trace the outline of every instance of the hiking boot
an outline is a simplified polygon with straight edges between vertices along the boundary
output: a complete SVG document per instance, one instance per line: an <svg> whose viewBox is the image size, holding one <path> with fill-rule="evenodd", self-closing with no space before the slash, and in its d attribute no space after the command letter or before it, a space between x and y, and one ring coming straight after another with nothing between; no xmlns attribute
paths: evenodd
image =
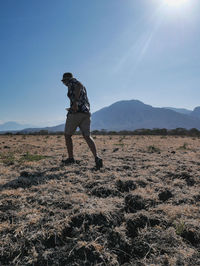
<svg viewBox="0 0 200 266"><path fill-rule="evenodd" d="M69 158L64 160L63 158L62 163L65 165L67 165L75 163L75 162L74 158Z"/></svg>
<svg viewBox="0 0 200 266"><path fill-rule="evenodd" d="M99 169L103 167L103 160L101 158L97 157L95 158L96 168Z"/></svg>

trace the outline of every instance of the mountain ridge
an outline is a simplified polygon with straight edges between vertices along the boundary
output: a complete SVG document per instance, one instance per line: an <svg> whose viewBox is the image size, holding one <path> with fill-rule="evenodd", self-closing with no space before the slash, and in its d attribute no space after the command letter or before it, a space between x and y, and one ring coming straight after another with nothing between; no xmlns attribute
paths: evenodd
<svg viewBox="0 0 200 266"><path fill-rule="evenodd" d="M23 124L18 123L14 121L10 121L6 122L2 124L0 124L0 131L15 130L20 130L24 129L28 127L33 127L33 125Z"/></svg>
<svg viewBox="0 0 200 266"><path fill-rule="evenodd" d="M161 107L163 108L175 111L179 113L186 114L190 114L194 111L186 109L185 108L181 108L167 107Z"/></svg>
<svg viewBox="0 0 200 266"><path fill-rule="evenodd" d="M188 129L195 128L200 129L200 107L197 107L192 111L183 108L163 107L154 107L150 105L146 104L141 101L137 100L121 100L123 101L118 101L97 111L92 114L91 130L100 130L104 129L110 131L130 130L134 130L144 128L152 129L155 128L167 128L165 129L184 128ZM28 133L37 132L41 130L46 130L50 132L64 131L64 124L58 124L60 125L49 127L43 127L25 128L20 131L23 133Z"/></svg>
<svg viewBox="0 0 200 266"><path fill-rule="evenodd" d="M101 130L101 129L118 131L121 130L134 130L144 128L152 129L155 128L162 128L171 129L181 127L188 129L195 128L200 129L200 119L187 114L182 114L172 110L164 108L157 107L153 107L150 105L145 104L137 100L129 100L127 101L120 101L113 104L94 113L92 117L92 129L96 129Z"/></svg>

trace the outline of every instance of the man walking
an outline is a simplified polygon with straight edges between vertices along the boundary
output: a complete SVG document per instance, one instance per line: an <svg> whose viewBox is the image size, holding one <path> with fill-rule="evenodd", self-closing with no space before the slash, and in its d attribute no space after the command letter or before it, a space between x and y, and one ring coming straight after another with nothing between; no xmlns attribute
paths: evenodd
<svg viewBox="0 0 200 266"><path fill-rule="evenodd" d="M62 162L65 164L71 164L75 162L73 152L73 146L72 137L78 126L81 131L83 136L87 143L95 159L96 166L97 170L103 167L103 163L102 159L98 156L95 144L93 139L90 134L90 127L91 121L90 106L89 101L87 95L86 89L78 80L73 77L72 73L67 72L63 74L62 82L68 87L68 92L67 96L69 97L70 101L70 108L68 108L68 112L65 127L65 137L68 154L68 158Z"/></svg>

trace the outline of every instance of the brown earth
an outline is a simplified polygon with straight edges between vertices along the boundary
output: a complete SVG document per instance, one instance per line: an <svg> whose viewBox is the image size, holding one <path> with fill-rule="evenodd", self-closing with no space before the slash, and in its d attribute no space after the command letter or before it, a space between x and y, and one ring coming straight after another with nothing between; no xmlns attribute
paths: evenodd
<svg viewBox="0 0 200 266"><path fill-rule="evenodd" d="M61 161L66 152L63 136L11 136L0 136L0 265L95 265L200 265L200 172L200 149L199 138L183 137L137 136L94 136L100 154L104 160L104 168L97 171L94 167L94 161L88 148L81 136L74 136L74 151L78 160L75 164L68 166L61 165Z"/></svg>

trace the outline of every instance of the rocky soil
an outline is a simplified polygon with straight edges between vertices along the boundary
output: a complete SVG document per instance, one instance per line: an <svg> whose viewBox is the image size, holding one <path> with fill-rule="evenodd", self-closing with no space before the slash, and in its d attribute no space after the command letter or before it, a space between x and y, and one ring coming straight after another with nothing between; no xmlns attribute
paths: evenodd
<svg viewBox="0 0 200 266"><path fill-rule="evenodd" d="M94 137L100 154L104 160L104 167L100 170L94 169L94 160L87 146L81 136L73 136L76 163L69 166L61 165L62 158L66 156L64 136L11 136L0 136L0 265L4 266L13 265L75 265L127 265L200 265L200 143L198 138L186 137L132 136L98 136Z"/></svg>

